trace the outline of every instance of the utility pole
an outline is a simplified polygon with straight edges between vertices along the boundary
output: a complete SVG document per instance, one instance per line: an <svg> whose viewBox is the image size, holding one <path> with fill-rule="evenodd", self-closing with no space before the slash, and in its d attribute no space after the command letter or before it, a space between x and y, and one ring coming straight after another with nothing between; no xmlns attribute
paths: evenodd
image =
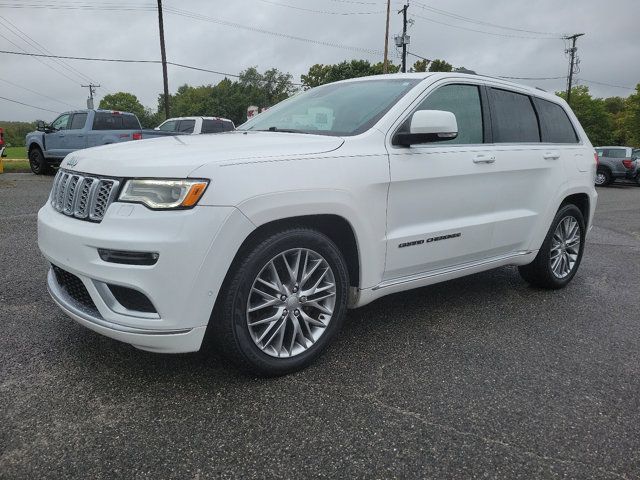
<svg viewBox="0 0 640 480"><path fill-rule="evenodd" d="M94 110L94 97L93 97L96 88L100 87L100 85L95 85L91 83L88 85L80 85L84 88L89 88L89 97L87 100L87 108L92 110L93 108Z"/></svg>
<svg viewBox="0 0 640 480"><path fill-rule="evenodd" d="M391 0L387 0L386 24L385 34L384 49L383 74L388 73L388 40L389 34L390 12L390 6Z"/></svg>
<svg viewBox="0 0 640 480"><path fill-rule="evenodd" d="M402 70L401 68L402 73L406 73L406 66L407 44L409 43L407 35L406 36L407 30L407 11L409 6L408 1L403 7L401 11L403 15L403 22L402 45Z"/></svg>
<svg viewBox="0 0 640 480"><path fill-rule="evenodd" d="M169 97L168 79L167 70L167 66L165 46L164 33L163 21L162 6L162 0L157 0L159 25L160 40L161 56L163 73L164 93L164 105L165 115L167 119L170 118Z"/></svg>
<svg viewBox="0 0 640 480"><path fill-rule="evenodd" d="M564 52L570 54L570 62L568 76L566 98L567 96L567 103L570 104L570 100L573 78L576 68L576 53L577 49L576 44L577 38L584 35L584 33L580 33L572 35L563 37L564 39L572 41L572 46Z"/></svg>

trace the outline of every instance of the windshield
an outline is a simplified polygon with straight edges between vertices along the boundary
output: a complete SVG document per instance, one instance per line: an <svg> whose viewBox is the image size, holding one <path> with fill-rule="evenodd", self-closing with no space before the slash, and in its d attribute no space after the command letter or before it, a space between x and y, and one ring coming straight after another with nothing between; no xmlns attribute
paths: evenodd
<svg viewBox="0 0 640 480"><path fill-rule="evenodd" d="M381 79L329 84L312 89L283 101L240 126L238 130L284 131L325 135L346 136L357 135L369 129L403 96L421 80L417 79Z"/></svg>

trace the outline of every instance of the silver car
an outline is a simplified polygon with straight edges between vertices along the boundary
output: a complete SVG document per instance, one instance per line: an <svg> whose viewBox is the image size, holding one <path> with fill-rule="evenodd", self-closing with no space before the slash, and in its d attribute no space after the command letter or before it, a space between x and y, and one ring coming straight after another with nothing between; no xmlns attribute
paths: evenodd
<svg viewBox="0 0 640 480"><path fill-rule="evenodd" d="M640 158L640 150L622 146L604 146L595 148L598 155L599 161L595 182L596 186L605 186L610 184L619 179L626 179L638 181L638 163L637 159Z"/></svg>

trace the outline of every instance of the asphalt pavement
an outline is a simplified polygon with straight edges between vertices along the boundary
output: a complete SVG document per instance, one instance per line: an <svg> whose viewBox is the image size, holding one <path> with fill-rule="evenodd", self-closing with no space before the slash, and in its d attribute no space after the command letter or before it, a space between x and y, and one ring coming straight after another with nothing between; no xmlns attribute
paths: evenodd
<svg viewBox="0 0 640 480"><path fill-rule="evenodd" d="M595 223L578 276L565 290L552 292L533 289L521 280L515 268L508 267L388 297L348 314L346 325L334 346L315 365L294 375L275 379L250 378L237 372L211 351L175 356L146 353L91 332L66 317L49 298L44 284L47 266L36 245L36 213L47 198L52 178L21 174L0 174L0 479L101 479L310 478L604 478L640 479L640 188L632 185L601 188Z"/></svg>

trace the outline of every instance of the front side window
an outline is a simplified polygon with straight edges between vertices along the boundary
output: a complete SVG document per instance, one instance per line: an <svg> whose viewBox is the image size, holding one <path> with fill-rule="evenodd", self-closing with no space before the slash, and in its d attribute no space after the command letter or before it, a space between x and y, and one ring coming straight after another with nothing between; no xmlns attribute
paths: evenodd
<svg viewBox="0 0 640 480"><path fill-rule="evenodd" d="M52 122L51 127L56 130L65 130L67 129L70 117L70 114L64 114L60 116L57 119Z"/></svg>
<svg viewBox="0 0 640 480"><path fill-rule="evenodd" d="M78 114L74 114L69 129L72 130L76 130L84 128L86 121L87 117L87 113L76 113Z"/></svg>
<svg viewBox="0 0 640 480"><path fill-rule="evenodd" d="M540 134L536 114L529 96L505 90L494 88L490 88L491 114L493 138L495 143L536 143L540 142Z"/></svg>
<svg viewBox="0 0 640 480"><path fill-rule="evenodd" d="M536 97L534 101L539 117L541 132L541 138L542 142L551 143L578 143L578 138L574 129L564 109L558 104L545 100Z"/></svg>
<svg viewBox="0 0 640 480"><path fill-rule="evenodd" d="M328 84L315 88L285 100L243 124L238 130L269 131L290 131L323 135L350 136L362 133L370 128L401 98L421 80L417 79L375 79L362 81Z"/></svg>
<svg viewBox="0 0 640 480"><path fill-rule="evenodd" d="M478 86L461 84L443 86L433 92L420 104L416 110L439 110L451 112L455 115L458 127L458 134L456 138L444 141L438 141L437 144L483 144L483 126L481 100ZM409 132L411 118L409 118L399 130Z"/></svg>

